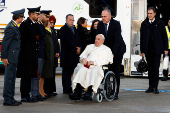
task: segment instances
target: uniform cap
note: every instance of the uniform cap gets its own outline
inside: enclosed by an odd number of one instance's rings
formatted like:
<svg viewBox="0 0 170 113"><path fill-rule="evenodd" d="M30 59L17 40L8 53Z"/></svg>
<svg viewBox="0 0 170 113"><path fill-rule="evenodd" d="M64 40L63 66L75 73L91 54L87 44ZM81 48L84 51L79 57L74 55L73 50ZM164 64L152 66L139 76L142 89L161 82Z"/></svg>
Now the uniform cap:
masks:
<svg viewBox="0 0 170 113"><path fill-rule="evenodd" d="M24 14L25 10L24 8L20 10L17 10L10 13L14 14Z"/></svg>
<svg viewBox="0 0 170 113"><path fill-rule="evenodd" d="M40 6L36 8L26 8L30 11L28 12L38 13L39 14L41 6Z"/></svg>
<svg viewBox="0 0 170 113"><path fill-rule="evenodd" d="M50 17L50 13L53 11L49 10L41 10L40 13L43 14L49 18Z"/></svg>

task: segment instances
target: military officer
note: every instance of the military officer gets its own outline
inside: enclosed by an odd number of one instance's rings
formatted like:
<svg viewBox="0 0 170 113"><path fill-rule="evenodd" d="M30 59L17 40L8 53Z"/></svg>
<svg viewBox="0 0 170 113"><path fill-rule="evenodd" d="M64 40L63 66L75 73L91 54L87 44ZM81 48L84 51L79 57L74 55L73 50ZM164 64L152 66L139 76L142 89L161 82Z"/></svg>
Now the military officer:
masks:
<svg viewBox="0 0 170 113"><path fill-rule="evenodd" d="M36 22L38 19L39 15L40 7L36 8L26 8L28 9L28 13L29 17L24 21L21 24L19 30L20 28L21 36L21 47L18 60L17 73L17 77L20 78L21 78L20 88L21 96L21 101L24 102L35 102L39 101L35 98L31 98L30 96L31 84L31 78L37 78L37 68L36 51L36 43L38 31L38 28Z"/></svg>
<svg viewBox="0 0 170 113"><path fill-rule="evenodd" d="M16 72L18 57L20 46L20 32L18 26L23 20L25 9L20 9L22 10L19 10L11 12L13 15L12 19L8 24L5 29L5 34L2 43L1 53L1 57L5 67L4 87L3 92L3 96L4 100L3 105L16 106L20 105L21 103L22 102L17 102L14 98L15 90L15 86Z"/></svg>
<svg viewBox="0 0 170 113"><path fill-rule="evenodd" d="M38 78L32 78L31 83L32 87L31 88L31 93L32 97L34 97L38 99L40 101L44 101L42 100L46 99L46 97L42 97L39 92L39 80L41 76L43 64L44 62L44 46L45 40L44 42L45 34L45 28L43 24L45 23L45 21L49 20L49 16L46 14L50 11L44 10L39 12L41 13L40 14L37 22L38 30L37 45L37 54L38 70Z"/></svg>

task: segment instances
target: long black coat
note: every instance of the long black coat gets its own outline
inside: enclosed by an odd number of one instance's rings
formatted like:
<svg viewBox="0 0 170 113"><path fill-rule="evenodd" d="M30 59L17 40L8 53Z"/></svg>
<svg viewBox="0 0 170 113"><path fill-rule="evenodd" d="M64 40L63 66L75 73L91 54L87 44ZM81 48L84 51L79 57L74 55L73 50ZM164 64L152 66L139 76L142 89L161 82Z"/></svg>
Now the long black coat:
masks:
<svg viewBox="0 0 170 113"><path fill-rule="evenodd" d="M81 51L82 52L85 50L86 46L90 44L91 42L91 38L88 32L87 28L85 28L80 25L78 25L77 29L81 42L82 46Z"/></svg>
<svg viewBox="0 0 170 113"><path fill-rule="evenodd" d="M52 34L53 43L54 49L54 64L56 68L58 65L58 58L55 58L55 54L58 53L60 54L60 49L58 41L58 37L57 36L54 28L51 28Z"/></svg>
<svg viewBox="0 0 170 113"><path fill-rule="evenodd" d="M121 27L119 22L113 19L111 19L109 25L107 33L107 36L106 36L104 23L101 20L98 24L97 29L97 34L103 34L105 36L105 40L104 44L110 48L111 49L114 56L115 57L119 57L123 55L126 51L126 46L122 37L121 32Z"/></svg>
<svg viewBox="0 0 170 113"><path fill-rule="evenodd" d="M23 22L22 22L19 28L21 35L21 46L18 59L17 74L16 76L19 78L30 78L37 77L36 70L37 70L36 53L36 47L37 31L37 25L33 23L31 19L29 17Z"/></svg>
<svg viewBox="0 0 170 113"><path fill-rule="evenodd" d="M163 53L166 49L168 52L168 40L165 28L164 22L156 17L155 18L155 22L153 30L154 35L153 39L154 37L154 42L153 42L155 46L154 45L156 53L157 54L163 54ZM149 34L150 30L149 19L148 18L144 20L141 25L140 32L140 47L141 53L145 53L145 55L148 51Z"/></svg>
<svg viewBox="0 0 170 113"><path fill-rule="evenodd" d="M72 30L65 24L62 28L61 26L60 32L61 48L61 58L60 56L61 60L60 58L61 67L76 67L78 62L79 62L79 56L80 55L76 54L77 48L75 47L81 47L81 42L77 31L75 27L74 26L74 30L75 34L73 34Z"/></svg>

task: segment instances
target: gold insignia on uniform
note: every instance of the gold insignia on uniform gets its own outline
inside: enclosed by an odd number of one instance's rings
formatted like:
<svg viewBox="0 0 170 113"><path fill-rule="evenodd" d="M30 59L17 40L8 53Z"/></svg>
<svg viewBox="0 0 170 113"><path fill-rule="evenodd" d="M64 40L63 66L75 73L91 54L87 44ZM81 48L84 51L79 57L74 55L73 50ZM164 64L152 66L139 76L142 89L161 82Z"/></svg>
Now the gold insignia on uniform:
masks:
<svg viewBox="0 0 170 113"><path fill-rule="evenodd" d="M12 22L14 26L18 26L13 22Z"/></svg>
<svg viewBox="0 0 170 113"><path fill-rule="evenodd" d="M41 24L40 21L36 21L40 24Z"/></svg>

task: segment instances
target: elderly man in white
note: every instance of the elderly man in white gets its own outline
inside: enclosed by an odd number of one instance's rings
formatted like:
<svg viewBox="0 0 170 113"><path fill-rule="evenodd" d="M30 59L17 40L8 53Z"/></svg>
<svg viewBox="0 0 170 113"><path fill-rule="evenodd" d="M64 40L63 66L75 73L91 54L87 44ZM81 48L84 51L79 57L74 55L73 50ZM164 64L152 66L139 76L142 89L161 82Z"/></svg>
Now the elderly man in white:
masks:
<svg viewBox="0 0 170 113"><path fill-rule="evenodd" d="M87 96L88 99L91 95L92 90L93 91L97 94L97 90L104 76L104 71L103 73L102 65L111 64L113 63L113 55L109 47L103 45L105 38L102 34L98 34L96 37L95 42L95 44L91 44L86 47L86 48L80 56L80 62L77 66L74 71L72 83L72 86L74 93L73 93L69 95L70 99L75 100L79 100L81 97L81 90L84 89L88 89L85 95L83 96Z"/></svg>

